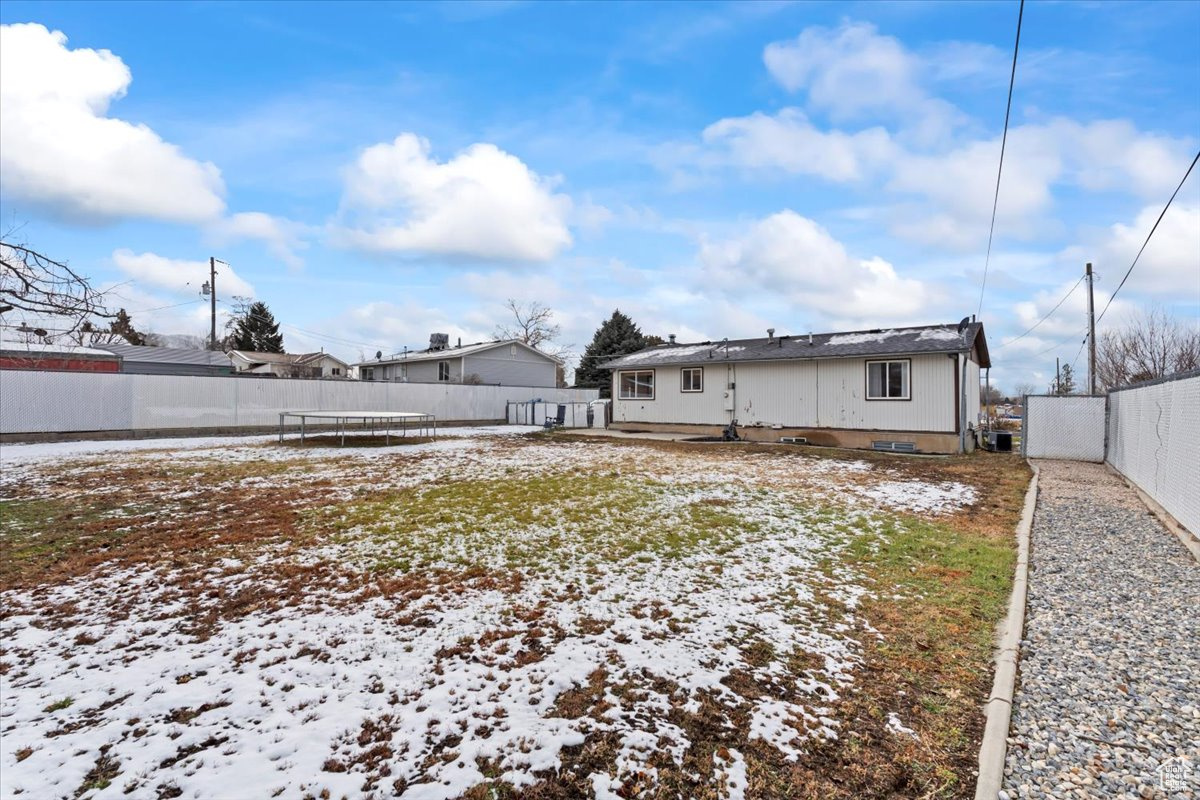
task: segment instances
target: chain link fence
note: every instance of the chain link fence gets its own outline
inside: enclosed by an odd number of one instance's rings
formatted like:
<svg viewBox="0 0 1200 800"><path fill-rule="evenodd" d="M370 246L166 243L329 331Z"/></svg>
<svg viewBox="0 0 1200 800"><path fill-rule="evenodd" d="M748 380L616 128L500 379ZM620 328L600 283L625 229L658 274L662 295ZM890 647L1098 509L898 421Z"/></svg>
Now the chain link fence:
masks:
<svg viewBox="0 0 1200 800"><path fill-rule="evenodd" d="M1031 458L1078 460L1099 463L1105 461L1105 422L1106 398L1102 396L1079 396L1031 395L1024 398L1024 411L1021 442L1022 455Z"/></svg>
<svg viewBox="0 0 1200 800"><path fill-rule="evenodd" d="M1200 536L1200 369L1149 383L1114 390L1108 397L1107 460L1115 469L1152 497L1189 531Z"/></svg>

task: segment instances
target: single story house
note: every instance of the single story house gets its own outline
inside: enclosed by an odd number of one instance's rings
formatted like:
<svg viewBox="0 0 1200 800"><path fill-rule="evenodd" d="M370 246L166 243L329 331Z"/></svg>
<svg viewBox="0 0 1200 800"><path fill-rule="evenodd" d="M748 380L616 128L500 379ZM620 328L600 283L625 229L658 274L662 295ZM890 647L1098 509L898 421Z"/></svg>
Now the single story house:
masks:
<svg viewBox="0 0 1200 800"><path fill-rule="evenodd" d="M612 370L612 427L619 430L695 432L697 436L715 435L731 422L736 422L741 437L758 441L805 440L809 444L935 453L956 453L972 449L980 412L979 369L991 366L982 324L968 319L956 324L775 337L772 329L766 338L678 344L673 341L615 359L605 365Z"/></svg>
<svg viewBox="0 0 1200 800"><path fill-rule="evenodd" d="M124 343L114 343L95 346L121 357L121 372L136 374L179 375L202 376L232 375L235 370L230 360L224 353L217 351L133 345Z"/></svg>
<svg viewBox="0 0 1200 800"><path fill-rule="evenodd" d="M238 373L261 375L269 375L288 378L324 378L345 379L349 377L349 365L344 361L324 352L301 354L267 353L233 350L226 355Z"/></svg>
<svg viewBox="0 0 1200 800"><path fill-rule="evenodd" d="M0 344L0 369L25 369L115 373L121 370L121 357L104 349L65 344L28 343L3 340Z"/></svg>
<svg viewBox="0 0 1200 800"><path fill-rule="evenodd" d="M456 383L534 387L556 387L562 363L560 359L517 340L501 340L462 345L450 346L446 334L432 334L429 349L398 354L356 364L360 380L425 383Z"/></svg>

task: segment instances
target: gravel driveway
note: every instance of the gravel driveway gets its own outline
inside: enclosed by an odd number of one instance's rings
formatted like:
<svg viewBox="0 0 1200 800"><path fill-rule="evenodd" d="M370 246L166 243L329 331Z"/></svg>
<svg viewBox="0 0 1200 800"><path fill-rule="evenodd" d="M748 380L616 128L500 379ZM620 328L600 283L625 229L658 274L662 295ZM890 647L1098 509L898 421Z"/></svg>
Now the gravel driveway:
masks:
<svg viewBox="0 0 1200 800"><path fill-rule="evenodd" d="M1185 547L1153 518L1132 491L1102 465L1040 460L1039 494L1033 527L1028 605L1002 797L1200 799L1200 567ZM1165 789L1158 769L1179 768L1181 756L1187 766L1170 775Z"/></svg>

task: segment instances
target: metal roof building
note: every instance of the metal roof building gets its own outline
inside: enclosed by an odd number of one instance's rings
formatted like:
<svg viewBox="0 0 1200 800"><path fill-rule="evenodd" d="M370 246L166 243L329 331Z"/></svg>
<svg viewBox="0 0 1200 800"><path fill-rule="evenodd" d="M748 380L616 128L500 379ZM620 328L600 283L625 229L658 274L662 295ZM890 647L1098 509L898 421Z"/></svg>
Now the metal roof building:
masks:
<svg viewBox="0 0 1200 800"><path fill-rule="evenodd" d="M183 375L231 375L234 371L230 360L224 353L217 351L115 344L96 345L101 349L112 353L122 359L122 372L138 374Z"/></svg>

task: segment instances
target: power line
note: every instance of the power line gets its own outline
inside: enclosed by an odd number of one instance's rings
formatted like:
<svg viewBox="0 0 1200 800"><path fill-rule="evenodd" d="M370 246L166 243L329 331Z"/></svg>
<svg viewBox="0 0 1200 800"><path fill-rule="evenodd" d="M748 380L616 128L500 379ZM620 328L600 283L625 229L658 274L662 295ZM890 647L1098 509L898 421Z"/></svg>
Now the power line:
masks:
<svg viewBox="0 0 1200 800"><path fill-rule="evenodd" d="M374 347L378 350L382 350L388 347L377 344L345 339L320 333L265 317L259 314L255 314L245 311L244 316L254 318L264 322L268 321L275 322L282 327L287 328L318 338L341 344L359 346ZM217 301L231 310L236 312L235 308L225 301Z"/></svg>
<svg viewBox="0 0 1200 800"><path fill-rule="evenodd" d="M1011 108L1019 46L1020 35L1023 16L1024 0L1020 0L1018 22L1013 54L1012 63L1000 157L997 175L985 263L985 269L981 285L977 316L981 316L982 306L986 284L998 205L998 200Z"/></svg>
<svg viewBox="0 0 1200 800"><path fill-rule="evenodd" d="M133 314L146 313L175 308L187 305L191 305L196 303L203 302L203 300L199 298L180 303L145 309L142 309L126 312L132 315Z"/></svg>
<svg viewBox="0 0 1200 800"><path fill-rule="evenodd" d="M1200 159L1200 151L1198 151L1179 184L1159 215L1134 259L1118 286L1114 291L1097 319L1097 323L1101 320L1118 293L1123 286L1133 270L1166 212L1185 183L1192 170Z"/></svg>
<svg viewBox="0 0 1200 800"><path fill-rule="evenodd" d="M1077 336L1081 335L1086 342L1087 333L1086 330L1081 333L1058 340L1049 347L1037 353L1030 358L1036 359L1062 346L1073 339Z"/></svg>
<svg viewBox="0 0 1200 800"><path fill-rule="evenodd" d="M1080 285L1086 276L1081 276L1079 280L1062 298L1052 309L1030 328L1016 338L1004 343L1000 344L997 350L1002 349L1018 341L1026 336L1038 327L1057 311L1062 305Z"/></svg>

